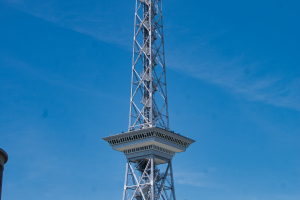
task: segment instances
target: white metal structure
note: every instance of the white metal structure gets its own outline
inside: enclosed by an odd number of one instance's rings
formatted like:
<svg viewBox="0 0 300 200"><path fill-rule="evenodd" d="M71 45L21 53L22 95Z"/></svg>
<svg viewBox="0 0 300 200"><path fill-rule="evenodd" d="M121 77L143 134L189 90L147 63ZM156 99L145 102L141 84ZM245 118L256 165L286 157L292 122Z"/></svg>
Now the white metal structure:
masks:
<svg viewBox="0 0 300 200"><path fill-rule="evenodd" d="M123 200L176 200L173 177L172 160L176 153L184 152L195 141L169 130L169 124L166 81L165 59L164 48L162 13L162 4L161 0L136 0L133 56L130 107L129 128L128 132L110 136L103 138L113 149L124 153L127 159L125 180L123 196Z"/></svg>
<svg viewBox="0 0 300 200"><path fill-rule="evenodd" d="M160 127L165 129L169 129L168 107L167 100L166 78L164 44L162 9L162 4L161 0L136 0L134 35L132 71L131 94L130 105L129 130L152 127L155 126Z"/></svg>
<svg viewBox="0 0 300 200"><path fill-rule="evenodd" d="M126 173L124 191L123 196L123 200L138 199L142 200L147 199L163 199L170 199L175 199L174 181L173 180L172 165L170 160L163 171L158 168L153 157L152 157L147 160L141 160L133 164L129 161L126 166ZM136 174L141 174L138 178Z"/></svg>

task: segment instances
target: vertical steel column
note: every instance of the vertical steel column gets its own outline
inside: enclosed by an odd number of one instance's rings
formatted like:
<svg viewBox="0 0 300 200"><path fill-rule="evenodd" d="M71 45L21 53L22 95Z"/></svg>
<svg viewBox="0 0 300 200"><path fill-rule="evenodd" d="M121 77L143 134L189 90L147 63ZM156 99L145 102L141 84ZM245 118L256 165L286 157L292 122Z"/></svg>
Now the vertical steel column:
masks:
<svg viewBox="0 0 300 200"><path fill-rule="evenodd" d="M153 155L151 158L151 177L150 181L151 185L151 200L155 200L155 182L154 178L155 170L155 165Z"/></svg>
<svg viewBox="0 0 300 200"><path fill-rule="evenodd" d="M124 189L123 196L123 200L125 200L126 197L127 187L128 182L127 184L128 178L128 165L129 161L127 159L126 168L125 178Z"/></svg>
<svg viewBox="0 0 300 200"><path fill-rule="evenodd" d="M173 176L173 175L172 160L169 161L170 168L170 172L171 182L171 186L172 194L171 194L173 198L173 200L176 200L175 191L174 181Z"/></svg>

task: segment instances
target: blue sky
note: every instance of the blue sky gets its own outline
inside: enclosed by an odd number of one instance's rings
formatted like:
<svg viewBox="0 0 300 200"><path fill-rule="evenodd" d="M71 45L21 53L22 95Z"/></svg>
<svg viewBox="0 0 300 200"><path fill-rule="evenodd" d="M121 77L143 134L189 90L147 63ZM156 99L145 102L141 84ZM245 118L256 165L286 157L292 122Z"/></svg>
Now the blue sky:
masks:
<svg viewBox="0 0 300 200"><path fill-rule="evenodd" d="M173 163L177 200L300 200L300 39L300 2L296 0L250 1L219 0L203 1L183 1L163 1L164 22L170 125L171 129L197 141L186 152L174 156ZM126 131L128 126L134 11L135 1L75 0L71 2L63 0L0 0L0 146L9 154L9 160L5 167L2 198L6 200L38 200L121 199L125 173L125 156L112 150L110 146L103 141L102 137Z"/></svg>

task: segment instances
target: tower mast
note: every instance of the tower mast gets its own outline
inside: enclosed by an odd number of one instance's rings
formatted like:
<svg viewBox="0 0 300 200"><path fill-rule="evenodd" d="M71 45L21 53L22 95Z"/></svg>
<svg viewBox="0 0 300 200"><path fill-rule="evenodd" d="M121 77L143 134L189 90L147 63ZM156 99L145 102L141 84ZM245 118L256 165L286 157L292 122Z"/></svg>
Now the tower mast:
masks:
<svg viewBox="0 0 300 200"><path fill-rule="evenodd" d="M124 153L127 159L125 181L123 195L123 200L176 200L173 176L172 161L173 156L177 153L183 152L195 141L169 130L169 124L165 62L162 11L162 0L136 0L133 52L131 88L129 123L129 128L128 132L110 136L103 138L113 149Z"/></svg>
<svg viewBox="0 0 300 200"><path fill-rule="evenodd" d="M161 0L136 0L133 50L132 74L130 106L129 127L129 131L142 128L154 127L158 127L169 130L169 122L167 96L166 74L165 65L164 40L163 33L162 3Z"/></svg>

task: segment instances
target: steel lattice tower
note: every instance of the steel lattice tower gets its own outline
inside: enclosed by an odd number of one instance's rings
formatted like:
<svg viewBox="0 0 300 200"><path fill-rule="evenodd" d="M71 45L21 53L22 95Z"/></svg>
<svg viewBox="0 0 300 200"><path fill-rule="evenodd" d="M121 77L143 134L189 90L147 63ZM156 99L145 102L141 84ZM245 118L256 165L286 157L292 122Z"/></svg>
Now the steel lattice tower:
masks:
<svg viewBox="0 0 300 200"><path fill-rule="evenodd" d="M167 95L164 45L162 11L162 4L161 0L136 0L133 53L131 91L130 105L129 128L128 132L102 138L110 144L113 149L123 152L126 156L127 160L125 180L123 196L123 200L176 200L174 185L172 163L172 159L175 153L183 152L195 141L169 130L169 123Z"/></svg>
<svg viewBox="0 0 300 200"><path fill-rule="evenodd" d="M137 0L136 3L135 15L134 36L133 52L132 75L130 109L129 130L132 130L136 128L143 128L157 126L165 129L169 129L168 107L167 100L166 78L165 65L164 43L163 32L162 2L158 0Z"/></svg>

